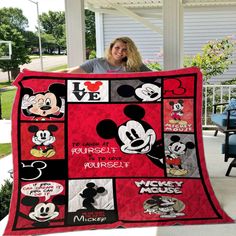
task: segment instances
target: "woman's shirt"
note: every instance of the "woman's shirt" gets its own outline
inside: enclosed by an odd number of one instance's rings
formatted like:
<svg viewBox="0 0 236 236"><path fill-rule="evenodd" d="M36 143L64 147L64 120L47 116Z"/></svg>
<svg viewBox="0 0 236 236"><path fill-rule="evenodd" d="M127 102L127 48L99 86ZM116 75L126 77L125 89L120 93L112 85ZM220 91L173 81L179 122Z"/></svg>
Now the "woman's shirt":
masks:
<svg viewBox="0 0 236 236"><path fill-rule="evenodd" d="M96 74L105 73L122 73L127 72L126 68L123 66L114 66L109 64L105 58L94 58L96 59L89 60L82 64L80 67L82 69L86 72L89 73L98 73ZM140 71L151 71L148 67L143 64L142 64L140 68Z"/></svg>

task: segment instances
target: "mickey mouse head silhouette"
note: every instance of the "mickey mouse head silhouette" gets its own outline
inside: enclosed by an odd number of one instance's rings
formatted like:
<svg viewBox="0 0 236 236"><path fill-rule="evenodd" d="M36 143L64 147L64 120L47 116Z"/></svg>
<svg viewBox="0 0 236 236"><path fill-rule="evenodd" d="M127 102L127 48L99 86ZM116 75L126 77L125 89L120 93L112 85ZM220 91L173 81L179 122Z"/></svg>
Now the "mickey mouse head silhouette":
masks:
<svg viewBox="0 0 236 236"><path fill-rule="evenodd" d="M22 162L21 161L22 167L21 165L22 169L21 179L26 181L35 180L41 177L42 173L42 169L44 169L48 166L47 165L45 162L41 161L35 161L28 165L27 165Z"/></svg>
<svg viewBox="0 0 236 236"><path fill-rule="evenodd" d="M162 161L164 155L164 151L162 143L162 140L156 140L156 134L151 125L146 122L142 120L145 115L145 110L141 106L135 105L129 105L124 108L124 114L130 119L126 122L122 124L118 125L112 120L108 119L103 120L98 123L96 129L99 136L105 139L110 139L115 138L122 152L129 154L146 154L153 163L159 167L164 168Z"/></svg>
<svg viewBox="0 0 236 236"><path fill-rule="evenodd" d="M97 81L93 83L91 81L87 81L83 84L88 87L87 88L87 89L92 92L94 92L98 90L99 90L100 87L103 83L101 81Z"/></svg>
<svg viewBox="0 0 236 236"><path fill-rule="evenodd" d="M94 203L95 203L94 197L95 198L97 194L106 192L104 187L97 187L94 182L90 182L86 184L86 187L80 195L83 199L84 197L83 203L83 207L84 207L89 210L91 210L96 209L93 204Z"/></svg>

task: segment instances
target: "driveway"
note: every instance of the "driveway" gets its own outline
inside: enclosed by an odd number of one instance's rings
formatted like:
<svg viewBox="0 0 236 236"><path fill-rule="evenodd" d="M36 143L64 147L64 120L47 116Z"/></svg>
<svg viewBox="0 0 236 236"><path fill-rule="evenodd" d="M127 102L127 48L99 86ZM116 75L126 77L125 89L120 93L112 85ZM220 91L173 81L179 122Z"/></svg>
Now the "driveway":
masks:
<svg viewBox="0 0 236 236"><path fill-rule="evenodd" d="M50 69L50 68L58 66L67 64L67 57L66 55L63 55L59 56L43 56L43 69L46 70ZM30 70L39 71L41 71L41 60L39 59L33 59L30 64L25 64L22 66L20 66L21 70L24 68L26 68ZM1 72L0 70L0 82L8 81L8 77L7 72Z"/></svg>

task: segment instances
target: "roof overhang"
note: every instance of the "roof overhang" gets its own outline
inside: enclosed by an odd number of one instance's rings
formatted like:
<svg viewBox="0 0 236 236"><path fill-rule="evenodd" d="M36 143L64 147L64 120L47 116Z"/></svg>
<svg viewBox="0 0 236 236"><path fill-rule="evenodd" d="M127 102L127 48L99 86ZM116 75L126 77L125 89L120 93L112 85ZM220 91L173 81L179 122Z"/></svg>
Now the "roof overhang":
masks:
<svg viewBox="0 0 236 236"><path fill-rule="evenodd" d="M164 0L118 0L120 1L114 0L85 0L85 5L88 9L95 10L116 10L116 5L129 9L143 9L158 8L162 8ZM206 6L219 6L236 5L236 0L225 0L227 1L221 0L182 0L183 7L187 7Z"/></svg>
<svg viewBox="0 0 236 236"><path fill-rule="evenodd" d="M147 28L162 35L164 29L150 22L147 18L153 18L157 19L162 20L163 16L162 11L156 12L152 11L151 13L145 14L145 12L139 10L152 9L163 9L163 0L118 0L120 1L114 0L85 0L85 8L86 8L94 12L107 14L127 16L138 22L142 24ZM219 0L179 0L181 3L183 8L186 7L198 7L215 6L219 6L236 5L236 0L229 0L225 1Z"/></svg>

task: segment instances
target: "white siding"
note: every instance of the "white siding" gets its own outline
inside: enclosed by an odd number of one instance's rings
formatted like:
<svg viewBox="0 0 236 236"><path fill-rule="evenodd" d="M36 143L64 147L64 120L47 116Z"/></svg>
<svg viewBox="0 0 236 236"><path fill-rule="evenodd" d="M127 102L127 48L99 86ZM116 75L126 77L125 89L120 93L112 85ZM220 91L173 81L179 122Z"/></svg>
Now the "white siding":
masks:
<svg viewBox="0 0 236 236"><path fill-rule="evenodd" d="M201 51L201 47L210 40L223 38L223 37L231 35L236 35L236 6L231 6L219 7L186 7L184 10L184 55L195 55ZM121 36L129 36L135 41L144 60L149 59L156 60L162 63L162 58L158 57L158 53L162 52L163 44L163 37L159 33L151 31L141 24L128 17L123 16L104 14L104 43L105 49L112 39ZM214 83L218 83L221 81L236 78L236 52L234 55L234 63L228 71L218 78L214 78ZM151 18L146 18L156 25L162 27L162 20ZM143 10L142 13L147 13L148 11L161 13L161 9L153 9L151 10Z"/></svg>
<svg viewBox="0 0 236 236"><path fill-rule="evenodd" d="M222 7L201 7L187 8L185 9L184 24L184 55L195 55L201 51L202 46L210 40L219 39L232 35L236 35L236 6ZM222 75L215 78L211 82L218 83L221 81L228 80L236 78L236 53L234 53L233 59L234 63L229 70Z"/></svg>
<svg viewBox="0 0 236 236"><path fill-rule="evenodd" d="M162 41L163 39L161 35L148 29L143 25L135 21L129 17L123 16L112 15L104 14L104 37L105 49L113 39L122 36L127 36L131 38L136 44L144 60L149 59L157 59L159 62L159 58L157 58L157 54L162 50ZM158 26L162 27L162 21L150 18L148 20ZM161 12L160 8L158 11ZM162 63L162 57L161 60Z"/></svg>

